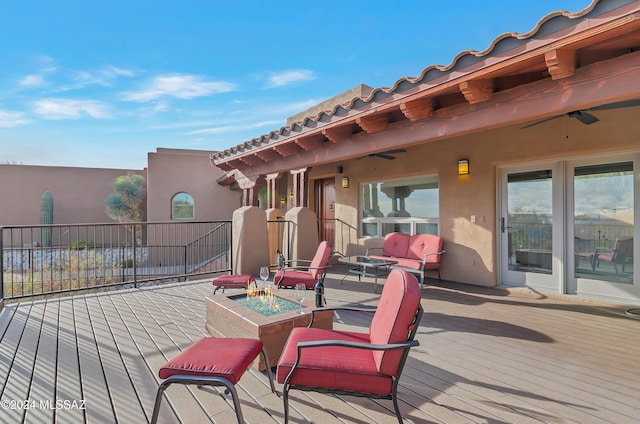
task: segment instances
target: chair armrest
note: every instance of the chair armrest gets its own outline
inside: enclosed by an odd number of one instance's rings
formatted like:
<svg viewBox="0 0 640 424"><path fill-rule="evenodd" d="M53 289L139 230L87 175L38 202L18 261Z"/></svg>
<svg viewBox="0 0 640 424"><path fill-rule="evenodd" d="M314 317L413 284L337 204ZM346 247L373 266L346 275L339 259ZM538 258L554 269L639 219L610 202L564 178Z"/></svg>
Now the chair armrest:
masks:
<svg viewBox="0 0 640 424"><path fill-rule="evenodd" d="M306 266L302 265L304 266L296 266L286 267L282 269L283 271L292 270L307 270L326 269L328 268L332 265L328 265L317 267L312 267Z"/></svg>
<svg viewBox="0 0 640 424"><path fill-rule="evenodd" d="M436 252L430 252L423 255L422 264L424 265L426 262L428 256L437 255L441 255L445 253L447 251L443 250L442 251Z"/></svg>
<svg viewBox="0 0 640 424"><path fill-rule="evenodd" d="M420 344L418 340L406 340L408 341L389 344L373 344L358 342L353 342L341 340L323 340L317 341L300 342L297 344L298 356L300 355L302 349L309 348L334 346L368 350L383 351L405 349L417 346Z"/></svg>
<svg viewBox="0 0 640 424"><path fill-rule="evenodd" d="M358 307L338 306L333 307L324 307L316 308L312 309L311 314L312 312L311 319L308 325L309 329L313 325L315 318L316 312L329 311L351 311L360 312L375 313L378 307Z"/></svg>
<svg viewBox="0 0 640 424"><path fill-rule="evenodd" d="M383 247L369 247L371 248L366 248L365 255L366 256L368 256L370 251L377 250L381 251L382 253Z"/></svg>

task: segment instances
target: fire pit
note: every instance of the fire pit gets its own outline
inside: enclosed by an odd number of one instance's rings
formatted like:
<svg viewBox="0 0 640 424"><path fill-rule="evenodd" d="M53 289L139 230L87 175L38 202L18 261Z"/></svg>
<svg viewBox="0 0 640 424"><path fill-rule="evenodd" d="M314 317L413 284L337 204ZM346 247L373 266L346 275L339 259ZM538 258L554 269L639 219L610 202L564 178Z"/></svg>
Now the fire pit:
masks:
<svg viewBox="0 0 640 424"><path fill-rule="evenodd" d="M300 314L300 307L295 298L294 291L284 289L280 290L269 287L262 291L249 290L246 294L235 290L229 290L225 293L205 298L206 312L206 328L211 335L217 337L233 337L256 338L262 341L267 351L271 368L276 366L290 332L295 327L305 327L309 324L313 307L313 300L308 297L303 303L303 310L304 314ZM323 311L316 315L314 327L333 329L333 311ZM254 363L253 367L261 371L267 369L263 359L260 355L259 360Z"/></svg>

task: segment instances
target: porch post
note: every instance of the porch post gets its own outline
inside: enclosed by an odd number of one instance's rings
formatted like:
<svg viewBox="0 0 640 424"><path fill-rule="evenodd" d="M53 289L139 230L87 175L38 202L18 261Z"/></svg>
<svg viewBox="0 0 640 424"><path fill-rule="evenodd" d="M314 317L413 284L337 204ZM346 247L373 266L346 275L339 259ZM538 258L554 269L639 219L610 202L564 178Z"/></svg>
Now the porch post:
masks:
<svg viewBox="0 0 640 424"><path fill-rule="evenodd" d="M243 176L237 179L238 186L243 190L242 201L242 206L259 206L258 193L260 188L264 185L265 181L264 177L260 176L253 176L251 177Z"/></svg>
<svg viewBox="0 0 640 424"><path fill-rule="evenodd" d="M308 207L308 176L310 168L306 167L301 169L289 171L293 177L294 207Z"/></svg>
<svg viewBox="0 0 640 424"><path fill-rule="evenodd" d="M277 182L280 177L280 173L266 174L267 190L267 204L268 208L273 209L279 208L277 203L278 201L276 198L276 193L278 192L277 187Z"/></svg>

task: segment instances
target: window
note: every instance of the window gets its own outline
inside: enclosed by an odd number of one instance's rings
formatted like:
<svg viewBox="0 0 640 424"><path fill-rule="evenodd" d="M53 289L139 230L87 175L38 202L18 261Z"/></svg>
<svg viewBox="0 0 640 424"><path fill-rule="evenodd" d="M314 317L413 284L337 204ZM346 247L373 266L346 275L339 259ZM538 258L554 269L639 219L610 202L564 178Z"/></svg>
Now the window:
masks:
<svg viewBox="0 0 640 424"><path fill-rule="evenodd" d="M194 219L194 204L193 197L187 193L183 192L175 195L172 199L172 219Z"/></svg>
<svg viewBox="0 0 640 424"><path fill-rule="evenodd" d="M361 235L381 238L392 232L400 232L408 234L439 234L439 192L437 175L410 179L384 181L365 184L361 185Z"/></svg>

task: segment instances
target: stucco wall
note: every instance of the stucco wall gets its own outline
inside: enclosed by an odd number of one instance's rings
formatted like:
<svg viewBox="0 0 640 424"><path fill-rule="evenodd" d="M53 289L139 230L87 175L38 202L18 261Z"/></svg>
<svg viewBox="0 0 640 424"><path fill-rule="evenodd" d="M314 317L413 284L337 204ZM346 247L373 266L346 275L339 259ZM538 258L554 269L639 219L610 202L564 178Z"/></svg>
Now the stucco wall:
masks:
<svg viewBox="0 0 640 424"><path fill-rule="evenodd" d="M498 165L553 159L561 160L578 156L638 150L640 146L640 122L637 118L638 107L597 112L600 122L588 126L568 117L564 117L526 129L516 126L507 127L450 139L443 139L408 148L408 152L396 154L396 159L391 161L373 157L367 157L331 165L332 170L338 165L343 165L343 174L350 178L350 189L341 189L339 182L341 175L336 175L336 217L345 223L337 227L336 250L349 255L364 253L365 246L381 246L381 239L358 238L359 187L361 183L397 178L434 174L439 175L440 205L440 232L445 241L446 252L442 261L442 278L448 280L490 286L497 285L496 239L499 217L496 213L496 171ZM470 176L457 176L457 160L462 158L470 159ZM312 169L311 178L328 171L328 166ZM392 128L386 131L390 137L395 137ZM476 215L476 223L471 223L471 215Z"/></svg>
<svg viewBox="0 0 640 424"><path fill-rule="evenodd" d="M212 165L210 161L210 151L167 149L158 149L148 154L148 191L147 208L149 221L171 221L171 199L176 193L187 192L194 198L194 220L231 220L234 211L241 206L241 190L233 191L218 184L215 180L222 175L222 171Z"/></svg>
<svg viewBox="0 0 640 424"><path fill-rule="evenodd" d="M2 204L0 211L0 225L39 225L41 217L41 200L43 192L50 191L53 195L54 208L53 217L53 224L90 223L113 222L105 213L104 199L112 192L111 184L116 177L133 172L145 175L144 171L140 170L83 168L20 165L0 165L0 197Z"/></svg>

